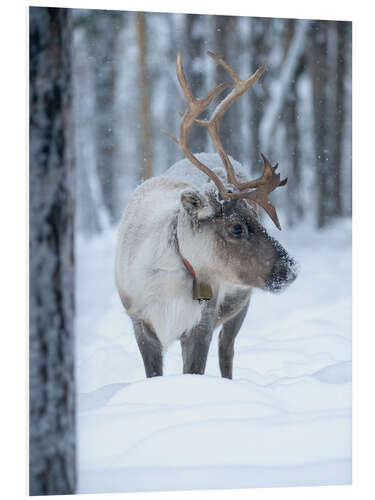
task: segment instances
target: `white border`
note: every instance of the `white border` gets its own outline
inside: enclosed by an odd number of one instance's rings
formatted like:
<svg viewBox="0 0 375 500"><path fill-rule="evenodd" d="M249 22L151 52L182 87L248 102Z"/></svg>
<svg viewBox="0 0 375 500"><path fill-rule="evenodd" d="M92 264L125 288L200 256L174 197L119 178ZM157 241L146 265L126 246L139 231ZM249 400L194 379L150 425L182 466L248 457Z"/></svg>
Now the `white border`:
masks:
<svg viewBox="0 0 375 500"><path fill-rule="evenodd" d="M2 404L0 429L1 457L1 495L9 500L27 497L27 458L26 454L27 432L27 316L27 258L28 250L27 229L27 171L25 166L27 154L27 121L26 117L28 76L25 70L28 56L26 50L28 5L156 11L165 12L185 12L258 16L352 20L354 40L354 90L353 94L354 148L353 176L354 180L354 351L354 395L353 486L337 487L293 488L126 494L127 499L184 499L193 497L197 499L244 499L249 497L263 499L315 499L317 495L323 500L339 495L342 500L350 498L360 499L375 498L374 452L375 448L374 430L375 330L373 323L374 251L372 206L375 168L372 151L374 140L374 59L372 51L374 44L373 14L370 10L370 2L350 2L319 0L308 2L286 0L251 3L240 0L231 0L220 5L208 0L150 1L89 0L61 1L41 1L4 3L1 10L1 115L1 218L1 311L1 400ZM84 495L88 499L117 498L104 495Z"/></svg>
<svg viewBox="0 0 375 500"><path fill-rule="evenodd" d="M28 2L30 5L70 7L81 8L95 8L121 10L135 10L161 12L195 13L204 14L239 15L249 16L272 17L347 20L351 20L353 12L353 7L343 2L326 2L319 0L312 2L303 2L288 0L281 2L274 0L268 0L264 2L244 2L240 0L232 0L220 3L210 0L173 0L137 0L136 2L127 0L105 0L47 1L36 0Z"/></svg>

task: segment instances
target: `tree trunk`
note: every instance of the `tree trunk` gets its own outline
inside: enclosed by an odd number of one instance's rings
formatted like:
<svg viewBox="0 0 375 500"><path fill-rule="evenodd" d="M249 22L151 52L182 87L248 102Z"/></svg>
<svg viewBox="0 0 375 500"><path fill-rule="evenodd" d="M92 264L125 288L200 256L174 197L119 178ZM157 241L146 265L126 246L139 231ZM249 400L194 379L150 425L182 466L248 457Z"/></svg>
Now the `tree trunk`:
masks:
<svg viewBox="0 0 375 500"><path fill-rule="evenodd" d="M207 57L204 53L204 41L207 34L205 31L205 16L189 14L185 16L185 45L186 49L183 52L183 60L184 70L191 90L194 96L200 98L204 95L205 68L207 68L207 61L203 60ZM189 135L189 145L192 152L194 153L207 151L207 133L201 126L193 126Z"/></svg>
<svg viewBox="0 0 375 500"><path fill-rule="evenodd" d="M325 226L329 219L331 214L330 206L332 203L332 192L330 192L330 179L332 172L329 159L330 139L330 133L328 124L327 109L328 104L327 93L328 79L327 56L327 23L315 22L312 27L312 48L310 52L310 59L313 88L314 120L315 146L316 177L317 191L317 227L321 228Z"/></svg>
<svg viewBox="0 0 375 500"><path fill-rule="evenodd" d="M72 78L74 134L74 153L76 168L76 198L80 200L75 213L75 226L77 231L89 236L99 233L110 226L110 221L108 209L103 199L103 192L98 173L98 166L96 160L96 122L94 82L94 77L90 61L87 36L87 30L82 24L83 11L74 9L72 13L73 23ZM85 85L81 85L84 80Z"/></svg>
<svg viewBox="0 0 375 500"><path fill-rule="evenodd" d="M248 97L250 104L250 113L251 119L249 123L250 130L249 137L251 144L251 150L250 163L252 176L259 176L263 169L263 162L260 154L261 150L266 156L270 156L270 151L262 150L261 129L261 123L264 116L265 108L265 104L267 101L267 86L266 75L263 75L261 79L252 87L248 93ZM249 47L251 62L251 68L250 73L252 73L266 61L269 55L269 43L271 28L270 20L265 18L250 18L250 32Z"/></svg>
<svg viewBox="0 0 375 500"><path fill-rule="evenodd" d="M115 131L116 127L115 112L115 86L117 75L116 51L119 32L121 27L121 17L114 12L109 11L91 10L86 20L87 25L88 45L90 52L91 69L94 81L95 103L95 116L94 120L95 130L95 139L97 171L102 191L102 198L108 213L111 222L116 222L119 216L118 212L116 162L115 163L116 148Z"/></svg>
<svg viewBox="0 0 375 500"><path fill-rule="evenodd" d="M241 79L249 75L243 75L241 69L238 64L239 56L239 41L237 33L237 18L232 16L213 16L214 39L215 53L227 61L234 69ZM241 122L241 102L237 102L227 111L219 124L220 132L220 137L225 151L239 161L242 149L241 144L241 137L240 128L244 125ZM220 66L215 63L215 77L216 85L226 81L232 83L231 79L227 72ZM223 93L222 99L225 94Z"/></svg>
<svg viewBox="0 0 375 500"><path fill-rule="evenodd" d="M344 134L343 141L341 145L343 154L342 155L342 204L343 214L346 216L352 216L352 23L348 21L345 25L345 46L346 72L343 78L344 80L344 105L343 112L345 120Z"/></svg>
<svg viewBox="0 0 375 500"><path fill-rule="evenodd" d="M30 360L29 373L30 395L30 447L29 482L31 495L70 494L75 492L76 482L75 453L74 339L73 335L74 291L73 225L74 204L74 188L71 131L71 26L69 9L31 7L30 12L30 277Z"/></svg>
<svg viewBox="0 0 375 500"><path fill-rule="evenodd" d="M140 150L142 166L142 179L146 179L150 178L152 174L151 155L151 125L149 81L147 66L147 30L144 13L138 11L136 20L137 24L138 50L138 70L139 74L140 104L140 119L141 123L140 134Z"/></svg>
<svg viewBox="0 0 375 500"><path fill-rule="evenodd" d="M287 191L287 213L288 225L292 226L300 220L303 216L303 205L301 197L301 175L302 177L300 158L301 158L299 130L298 123L298 106L297 85L298 79L303 70L302 63L299 62L289 88L288 92L284 105L283 120L285 120L286 136L286 158L289 169L288 182L286 187ZM295 33L295 20L286 20L285 24L284 43L285 51L284 60L286 57Z"/></svg>
<svg viewBox="0 0 375 500"><path fill-rule="evenodd" d="M164 130L173 131L178 131L180 120L177 110L179 109L179 103L177 87L175 65L176 67L176 54L179 41L178 37L178 33L174 16L169 15L166 17L166 21L168 28L168 36L170 40L167 50L167 67L162 69L164 70L162 76L168 98L165 101L164 116L162 121ZM181 152L175 143L165 136L164 140L166 153L166 157L164 161L164 168L167 168L171 166L181 154Z"/></svg>
<svg viewBox="0 0 375 500"><path fill-rule="evenodd" d="M346 46L347 38L346 34L349 23L345 22L335 22L335 29L337 32L337 52L336 75L336 84L335 88L336 94L334 119L336 124L335 137L334 174L334 212L337 217L343 215L342 190L342 165L343 161L342 157L343 139L346 116L345 101L345 79L347 71L347 48Z"/></svg>

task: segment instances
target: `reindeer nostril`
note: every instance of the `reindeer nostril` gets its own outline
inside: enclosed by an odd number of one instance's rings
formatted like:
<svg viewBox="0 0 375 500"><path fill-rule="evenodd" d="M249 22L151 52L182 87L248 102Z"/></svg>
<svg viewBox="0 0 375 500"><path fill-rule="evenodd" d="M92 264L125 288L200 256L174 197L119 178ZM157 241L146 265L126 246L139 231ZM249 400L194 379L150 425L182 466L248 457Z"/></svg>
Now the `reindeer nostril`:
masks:
<svg viewBox="0 0 375 500"><path fill-rule="evenodd" d="M280 266L279 265L277 272L277 276L279 280L284 281L287 279L287 273L288 275L287 267L284 265Z"/></svg>
<svg viewBox="0 0 375 500"><path fill-rule="evenodd" d="M295 261L289 257L276 261L272 268L268 279L266 282L266 289L267 289L273 292L278 292L283 290L286 286L290 284L296 279L297 275L297 267Z"/></svg>

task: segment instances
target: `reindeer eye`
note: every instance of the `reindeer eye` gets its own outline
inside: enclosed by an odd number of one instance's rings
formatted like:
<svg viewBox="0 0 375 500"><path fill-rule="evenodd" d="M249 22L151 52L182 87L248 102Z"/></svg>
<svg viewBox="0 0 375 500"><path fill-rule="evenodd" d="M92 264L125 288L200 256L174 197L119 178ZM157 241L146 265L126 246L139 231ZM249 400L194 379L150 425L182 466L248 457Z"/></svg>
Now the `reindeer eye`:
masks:
<svg viewBox="0 0 375 500"><path fill-rule="evenodd" d="M231 229L232 233L236 236L240 236L243 232L243 228L241 224L234 224Z"/></svg>

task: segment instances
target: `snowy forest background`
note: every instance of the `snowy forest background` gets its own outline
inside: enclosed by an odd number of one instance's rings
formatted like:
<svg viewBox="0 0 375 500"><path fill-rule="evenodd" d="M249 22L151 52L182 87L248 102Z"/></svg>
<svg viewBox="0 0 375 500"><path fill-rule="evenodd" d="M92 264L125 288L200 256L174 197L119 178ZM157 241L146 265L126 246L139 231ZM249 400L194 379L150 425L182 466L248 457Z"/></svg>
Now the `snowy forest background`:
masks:
<svg viewBox="0 0 375 500"><path fill-rule="evenodd" d="M267 60L267 71L256 85L232 108L221 124L221 133L226 151L243 164L254 176L258 176L262 167L260 150L274 162L279 161L281 174L290 178L287 187L272 195L286 225L292 226L307 218L309 223L322 228L333 218L351 215L351 24L346 22L171 14L74 10L73 15L73 78L76 164L77 168L77 221L78 229L88 235L96 233L118 221L129 196L141 179L161 173L181 157L181 153L173 142L161 133L161 128L176 133L180 119L179 113L185 111L185 103L175 75L176 52L181 51L185 69L194 95L200 96L229 77L204 53L210 50L225 58L244 79ZM190 141L192 152L214 151L208 136L197 126L191 131Z"/></svg>
<svg viewBox="0 0 375 500"><path fill-rule="evenodd" d="M45 8L30 8L30 494L47 494L337 484L351 483L351 103L352 34L349 22ZM194 95L199 97L228 78L204 52L210 50L225 58L243 79L267 60L267 70L257 84L229 109L221 126L221 137L226 150L255 177L262 171L261 152L280 165L281 176L290 178L286 187L271 193L283 230L280 234L265 217L264 225L302 265L296 283L280 296L257 292L236 344L233 381L220 379L214 339L209 354L205 376L181 376L181 353L177 344L166 352L165 377L147 381L129 318L125 314L115 290L113 265L118 222L133 189L145 178L160 174L183 155L161 129L176 134L185 104L175 73L176 54L181 50L186 74ZM196 126L189 137L192 152L214 151L207 134Z"/></svg>

